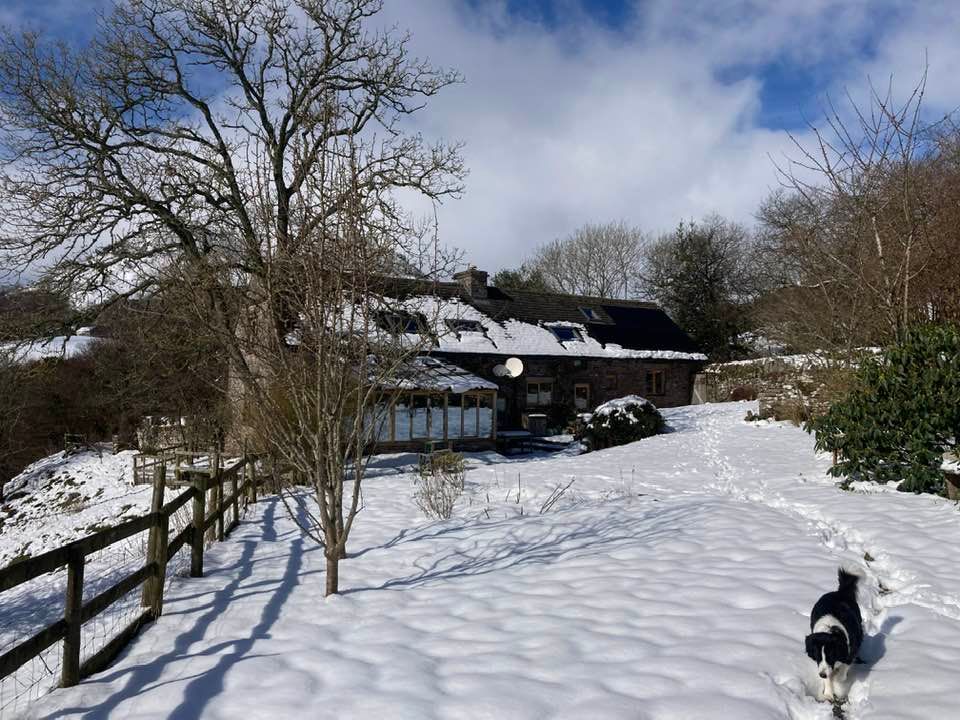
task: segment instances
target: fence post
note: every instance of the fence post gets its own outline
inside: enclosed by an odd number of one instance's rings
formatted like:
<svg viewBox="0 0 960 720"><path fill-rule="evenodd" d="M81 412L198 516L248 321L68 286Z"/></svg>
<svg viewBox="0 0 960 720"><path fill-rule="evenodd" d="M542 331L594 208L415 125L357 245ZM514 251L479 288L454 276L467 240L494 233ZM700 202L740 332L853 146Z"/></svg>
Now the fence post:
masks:
<svg viewBox="0 0 960 720"><path fill-rule="evenodd" d="M61 672L61 685L66 688L75 685L80 681L80 666L82 615L82 602L85 558L80 550L72 553L68 561L68 570L65 601L64 619L67 625L67 629L63 644L63 656Z"/></svg>
<svg viewBox="0 0 960 720"><path fill-rule="evenodd" d="M217 521L216 525L217 529L217 541L222 542L225 536L224 527L224 493L223 495L224 485L223 478L220 467L220 459L219 454L215 454L213 467L216 498Z"/></svg>
<svg viewBox="0 0 960 720"><path fill-rule="evenodd" d="M160 523L157 529L157 539L155 560L157 567L157 573L154 586L155 590L151 602L154 619L159 618L163 610L163 599L165 588L167 557L169 538L170 515L161 512Z"/></svg>
<svg viewBox="0 0 960 720"><path fill-rule="evenodd" d="M144 584L142 600L142 604L151 608L154 620L162 614L163 596L166 573L167 551L169 536L169 516L160 512L163 506L166 475L165 463L154 469L153 490L151 505L151 513L159 514L157 524L151 527L148 544L147 562L156 564L155 575L149 578Z"/></svg>
<svg viewBox="0 0 960 720"><path fill-rule="evenodd" d="M163 505L163 490L166 468L160 465L153 465L153 493L150 497L150 514L159 512ZM157 555L157 542L159 538L159 525L150 525L150 533L147 537L147 564L155 562ZM154 577L149 577L143 585L143 593L139 604L149 607L153 607L153 598L156 591L154 584Z"/></svg>
<svg viewBox="0 0 960 720"><path fill-rule="evenodd" d="M193 517L193 530L191 540L191 577L203 577L203 570L204 525L206 516L206 477L201 473L193 473L194 478Z"/></svg>
<svg viewBox="0 0 960 720"><path fill-rule="evenodd" d="M239 492L239 487L238 483L239 473L243 466L240 466L231 473L231 491L232 497L233 519L231 526L232 527L239 523L239 500L238 496Z"/></svg>

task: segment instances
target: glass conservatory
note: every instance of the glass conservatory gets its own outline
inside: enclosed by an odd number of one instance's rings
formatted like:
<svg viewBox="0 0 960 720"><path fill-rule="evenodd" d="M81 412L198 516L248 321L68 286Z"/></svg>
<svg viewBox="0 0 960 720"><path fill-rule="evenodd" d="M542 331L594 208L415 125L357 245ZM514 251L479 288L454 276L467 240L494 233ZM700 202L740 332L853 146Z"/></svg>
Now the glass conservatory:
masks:
<svg viewBox="0 0 960 720"><path fill-rule="evenodd" d="M384 400L366 413L366 421L372 441L379 447L392 446L420 447L443 445L479 445L494 442L496 434L496 406L497 386L454 365L432 357L419 357L410 363Z"/></svg>

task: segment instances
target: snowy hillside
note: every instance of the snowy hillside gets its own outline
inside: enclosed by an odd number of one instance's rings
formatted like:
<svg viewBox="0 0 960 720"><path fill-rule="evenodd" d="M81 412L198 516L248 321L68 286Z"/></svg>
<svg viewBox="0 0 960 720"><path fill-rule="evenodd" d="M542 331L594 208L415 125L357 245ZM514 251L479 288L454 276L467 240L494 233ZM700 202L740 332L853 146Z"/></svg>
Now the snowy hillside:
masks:
<svg viewBox="0 0 960 720"><path fill-rule="evenodd" d="M301 716L306 709L335 708L339 718L615 718L676 720L680 718L832 718L834 710L809 696L815 668L802 652L809 611L820 593L834 588L838 563L858 567L867 577L862 599L867 636L844 713L846 718L955 718L960 641L960 568L953 558L960 539L960 512L943 499L902 495L881 487L842 492L825 477L826 459L814 457L811 437L786 424L742 422L751 404L722 404L665 411L675 432L590 455L504 461L495 455L474 455L457 515L449 521L424 520L411 500L412 478L383 463L365 485L364 504L341 575L342 596L323 599L323 553L297 530L277 498L262 499L229 541L210 549L205 579L175 579L161 620L141 635L112 669L69 690L58 690L32 707L29 717L148 718L272 718ZM568 493L546 514L538 513L552 490L575 479Z"/></svg>
<svg viewBox="0 0 960 720"><path fill-rule="evenodd" d="M0 568L25 555L36 555L125 520L139 516L149 511L151 495L150 486L132 486L133 451L128 451L113 455L106 448L101 452L90 450L70 455L58 453L34 463L4 487L5 501L0 507Z"/></svg>

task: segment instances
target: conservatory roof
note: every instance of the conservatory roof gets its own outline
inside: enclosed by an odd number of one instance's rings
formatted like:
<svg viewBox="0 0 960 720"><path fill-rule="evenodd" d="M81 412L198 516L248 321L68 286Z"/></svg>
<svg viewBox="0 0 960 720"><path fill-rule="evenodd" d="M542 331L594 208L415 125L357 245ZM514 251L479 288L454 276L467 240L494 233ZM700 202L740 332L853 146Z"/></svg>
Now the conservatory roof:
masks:
<svg viewBox="0 0 960 720"><path fill-rule="evenodd" d="M479 377L447 361L427 356L417 356L398 370L392 387L405 390L425 390L435 392L443 392L460 393L477 390L498 390L498 385Z"/></svg>

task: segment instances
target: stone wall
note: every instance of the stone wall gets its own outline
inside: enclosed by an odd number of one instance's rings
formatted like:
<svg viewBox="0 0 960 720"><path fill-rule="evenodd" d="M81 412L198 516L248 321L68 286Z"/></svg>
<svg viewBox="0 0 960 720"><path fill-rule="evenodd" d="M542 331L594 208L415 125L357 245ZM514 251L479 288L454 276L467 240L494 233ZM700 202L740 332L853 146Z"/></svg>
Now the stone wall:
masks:
<svg viewBox="0 0 960 720"><path fill-rule="evenodd" d="M795 359L766 358L757 360L708 366L696 379L698 399L703 402L722 402L732 400L758 400L760 416L798 422L823 414L833 402L843 395L852 378L853 370L849 365L816 361L799 362Z"/></svg>

